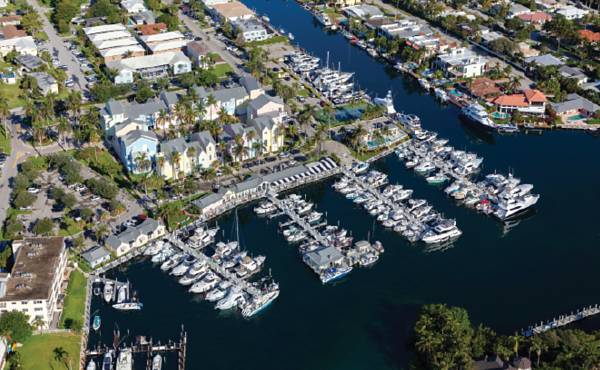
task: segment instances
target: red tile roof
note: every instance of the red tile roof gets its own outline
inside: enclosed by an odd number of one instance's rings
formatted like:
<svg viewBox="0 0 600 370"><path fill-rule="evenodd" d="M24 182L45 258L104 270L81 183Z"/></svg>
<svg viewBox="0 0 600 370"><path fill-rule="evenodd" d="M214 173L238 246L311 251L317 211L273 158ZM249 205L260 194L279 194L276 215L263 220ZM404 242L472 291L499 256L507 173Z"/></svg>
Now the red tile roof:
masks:
<svg viewBox="0 0 600 370"><path fill-rule="evenodd" d="M148 35L152 35L157 34L167 29L167 27L165 23L158 23L154 24L146 24L139 26L139 30L141 34L145 36Z"/></svg>
<svg viewBox="0 0 600 370"><path fill-rule="evenodd" d="M486 97L500 94L501 90L494 81L486 77L482 77L474 80L471 83L470 92L475 96L480 98L484 98Z"/></svg>
<svg viewBox="0 0 600 370"><path fill-rule="evenodd" d="M580 30L578 31L580 39L584 39L590 43L594 43L600 41L600 34L599 32L595 32L585 29L584 30Z"/></svg>
<svg viewBox="0 0 600 370"><path fill-rule="evenodd" d="M527 22L537 24L541 24L549 21L552 20L552 16L550 14L543 12L529 12L531 13L526 13L518 15L516 16L520 19L525 22Z"/></svg>
<svg viewBox="0 0 600 370"><path fill-rule="evenodd" d="M502 106L508 106L527 107L534 103L541 103L546 102L546 97L541 91L533 89L529 89L517 94L503 95L496 98L492 101L494 104Z"/></svg>
<svg viewBox="0 0 600 370"><path fill-rule="evenodd" d="M12 25L8 25L1 28L0 29L0 33L3 35L5 39L10 39L18 37L23 37L27 36L26 32L22 30L16 29L18 28Z"/></svg>

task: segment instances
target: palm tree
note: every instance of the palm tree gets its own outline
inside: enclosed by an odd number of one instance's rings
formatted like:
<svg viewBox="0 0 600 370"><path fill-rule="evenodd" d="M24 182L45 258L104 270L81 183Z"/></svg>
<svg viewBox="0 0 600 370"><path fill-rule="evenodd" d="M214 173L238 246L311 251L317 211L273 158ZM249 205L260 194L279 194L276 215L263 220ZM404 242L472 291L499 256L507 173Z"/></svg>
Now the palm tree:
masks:
<svg viewBox="0 0 600 370"><path fill-rule="evenodd" d="M362 152L362 141L363 137L367 134L366 129L361 125L359 125L353 133L350 140L352 145L359 153Z"/></svg>
<svg viewBox="0 0 600 370"><path fill-rule="evenodd" d="M53 351L55 361L59 362L63 362L68 370L71 370L71 366L70 364L71 362L69 354L63 347L55 347Z"/></svg>
<svg viewBox="0 0 600 370"><path fill-rule="evenodd" d="M97 241L103 240L108 234L109 236L109 230L107 226L108 225L101 223L103 224L99 224L95 231L95 236Z"/></svg>
<svg viewBox="0 0 600 370"><path fill-rule="evenodd" d="M64 139L64 135L69 131L71 127L66 117L60 116L56 128L58 132L59 136L59 141L63 141Z"/></svg>
<svg viewBox="0 0 600 370"><path fill-rule="evenodd" d="M254 142L256 138L257 134L255 130L250 130L246 133L246 137L248 144L249 142L251 146L254 150ZM257 155L255 150L254 156L258 156Z"/></svg>
<svg viewBox="0 0 600 370"><path fill-rule="evenodd" d="M73 118L78 118L82 102L82 97L80 92L76 90L72 90L67 97L67 105L69 109L71 112Z"/></svg>
<svg viewBox="0 0 600 370"><path fill-rule="evenodd" d="M32 322L32 326L38 330L41 328L46 324L44 320L39 317L35 317L37 318Z"/></svg>
<svg viewBox="0 0 600 370"><path fill-rule="evenodd" d="M195 169L197 160L196 161L197 150L194 146L190 146L189 148L188 146L186 153L188 157L189 158L191 159L192 169Z"/></svg>
<svg viewBox="0 0 600 370"><path fill-rule="evenodd" d="M206 99L205 106L206 104L206 109L211 112L209 119L212 119L212 113L214 110L214 109L218 102L217 101L213 94L209 94L207 98Z"/></svg>
<svg viewBox="0 0 600 370"><path fill-rule="evenodd" d="M174 174L174 178L177 179L179 171L179 166L181 158L181 154L179 152L175 151L174 150L171 154L171 159L170 159Z"/></svg>
<svg viewBox="0 0 600 370"><path fill-rule="evenodd" d="M184 121L184 117L186 114L186 104L182 99L175 104L174 111L176 117L179 122L183 122Z"/></svg>
<svg viewBox="0 0 600 370"><path fill-rule="evenodd" d="M157 156L156 161L156 166L159 173L163 172L162 171L163 166L165 162L165 160L164 156L160 155L162 156Z"/></svg>
<svg viewBox="0 0 600 370"><path fill-rule="evenodd" d="M318 150L318 151L319 156L322 150L322 142L324 141L325 135L327 132L327 127L323 124L319 124L316 129L315 134L315 139Z"/></svg>
<svg viewBox="0 0 600 370"><path fill-rule="evenodd" d="M151 164L151 162L148 156L148 154L149 153L141 151L143 152L138 152L134 160L136 165L136 169L141 171L142 172L147 172Z"/></svg>
<svg viewBox="0 0 600 370"><path fill-rule="evenodd" d="M163 135L163 139L166 135L166 130L165 128L166 124L169 120L169 115L165 109L161 109L159 112L158 116L156 119L156 124L158 129L162 131Z"/></svg>
<svg viewBox="0 0 600 370"><path fill-rule="evenodd" d="M245 144L244 139L242 135L236 135L234 139L235 143L234 150L233 148L234 160L236 162L240 162L244 160L244 159L248 154L248 150Z"/></svg>

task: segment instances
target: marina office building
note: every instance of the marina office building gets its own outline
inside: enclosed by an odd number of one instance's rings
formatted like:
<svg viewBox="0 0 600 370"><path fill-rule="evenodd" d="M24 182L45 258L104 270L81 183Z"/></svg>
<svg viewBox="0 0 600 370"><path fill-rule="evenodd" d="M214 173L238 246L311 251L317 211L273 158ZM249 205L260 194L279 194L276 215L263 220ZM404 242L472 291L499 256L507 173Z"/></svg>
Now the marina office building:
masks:
<svg viewBox="0 0 600 370"><path fill-rule="evenodd" d="M60 313L59 300L62 283L66 278L65 273L68 259L63 237L38 237L12 241L14 260L14 265L11 271L0 275L0 313L11 311L20 311L28 315L31 324L41 319L44 324L39 327L41 329L48 328L56 315Z"/></svg>

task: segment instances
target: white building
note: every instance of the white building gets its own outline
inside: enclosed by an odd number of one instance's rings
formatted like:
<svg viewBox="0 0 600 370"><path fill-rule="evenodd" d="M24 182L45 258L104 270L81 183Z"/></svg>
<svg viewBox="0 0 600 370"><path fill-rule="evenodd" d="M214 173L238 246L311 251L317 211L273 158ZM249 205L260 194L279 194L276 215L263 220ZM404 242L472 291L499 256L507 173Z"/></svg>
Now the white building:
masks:
<svg viewBox="0 0 600 370"><path fill-rule="evenodd" d="M131 250L142 246L153 240L165 235L166 231L165 226L153 219L148 218L140 224L136 226L129 227L124 231L116 235L112 235L107 238L105 242L105 246L119 257L127 253Z"/></svg>
<svg viewBox="0 0 600 370"><path fill-rule="evenodd" d="M262 41L268 39L270 36L265 28L262 23L255 18L250 19L237 21L232 23L234 27L238 32L240 38L245 42L249 42Z"/></svg>
<svg viewBox="0 0 600 370"><path fill-rule="evenodd" d="M141 56L145 54L145 50L127 29L123 24L108 24L99 26L84 28L84 32L89 40L95 47L103 58L105 62L109 62L119 60L125 57L130 57Z"/></svg>
<svg viewBox="0 0 600 370"><path fill-rule="evenodd" d="M581 19L586 16L589 12L590 11L578 8L577 8L573 6L564 6L557 10L556 13L557 14L564 16L566 19L570 20L574 20Z"/></svg>
<svg viewBox="0 0 600 370"><path fill-rule="evenodd" d="M439 55L435 63L438 68L444 71L447 77L462 77L467 78L481 76L485 71L487 59L471 50L466 48L457 48L449 51L448 53Z"/></svg>
<svg viewBox="0 0 600 370"><path fill-rule="evenodd" d="M122 0L120 3L121 7L126 10L128 14L134 14L141 13L147 11L147 9L143 0Z"/></svg>
<svg viewBox="0 0 600 370"><path fill-rule="evenodd" d="M33 55L37 55L38 51L34 40L32 36L27 36L23 37L18 37L0 40L0 55L5 56L13 50L20 54Z"/></svg>
<svg viewBox="0 0 600 370"><path fill-rule="evenodd" d="M0 275L0 314L10 311L20 311L28 315L31 324L38 319L44 322L41 328L47 328L55 316L60 313L59 300L62 283L65 278L65 271L68 259L63 237L48 237L46 238L30 238L14 241L12 245L15 263L11 273Z"/></svg>
<svg viewBox="0 0 600 370"><path fill-rule="evenodd" d="M156 54L127 58L106 63L107 67L116 70L117 73L114 79L115 84L133 83L134 79L134 74L138 74L142 79L155 79L170 75L168 74L176 75L190 72L192 68L191 61L180 51L176 52L167 52Z"/></svg>
<svg viewBox="0 0 600 370"><path fill-rule="evenodd" d="M151 53L155 54L159 53L180 51L186 45L188 41L184 37L182 33L178 31L174 31L172 32L167 32L141 36L140 39Z"/></svg>

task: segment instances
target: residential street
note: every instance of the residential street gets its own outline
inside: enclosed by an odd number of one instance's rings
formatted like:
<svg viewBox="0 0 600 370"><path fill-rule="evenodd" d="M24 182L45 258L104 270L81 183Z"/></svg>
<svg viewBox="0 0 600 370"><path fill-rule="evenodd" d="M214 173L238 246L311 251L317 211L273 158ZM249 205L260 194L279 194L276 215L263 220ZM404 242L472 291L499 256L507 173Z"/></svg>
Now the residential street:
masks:
<svg viewBox="0 0 600 370"><path fill-rule="evenodd" d="M208 33L203 31L196 20L184 14L180 10L179 17L195 36L203 38L201 39L207 46L210 51L217 53L222 57L224 61L230 65L237 74L241 74L244 72L237 66L243 64L243 61L233 55L226 49L226 45L218 39L217 40L216 35L213 31Z"/></svg>
<svg viewBox="0 0 600 370"><path fill-rule="evenodd" d="M72 77L75 84L75 88L82 91L86 91L86 82L85 77L79 65L74 58L73 54L66 47L62 38L58 34L46 16L48 9L40 6L36 0L27 0L27 3L34 8L39 15L43 25L43 30L48 37L48 44L49 42L51 52L55 49L58 53L58 58L60 62L68 67L67 73L68 77Z"/></svg>

